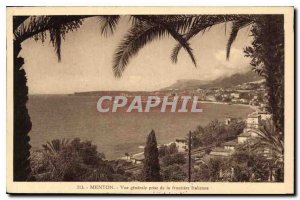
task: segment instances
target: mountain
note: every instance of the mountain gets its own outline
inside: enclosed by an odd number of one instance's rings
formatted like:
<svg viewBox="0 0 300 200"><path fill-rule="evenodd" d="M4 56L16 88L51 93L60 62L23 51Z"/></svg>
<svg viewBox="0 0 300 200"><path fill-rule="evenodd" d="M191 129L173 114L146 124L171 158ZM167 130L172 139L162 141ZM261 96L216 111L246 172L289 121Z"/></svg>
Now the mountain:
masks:
<svg viewBox="0 0 300 200"><path fill-rule="evenodd" d="M211 81L193 80L179 80L175 83L170 86L167 87L160 90L165 90L180 89L178 90L187 89L193 89L200 88L204 89L215 88L220 88L220 87L224 88L228 88L236 86L245 83L259 81L263 79L262 77L251 71L241 74L239 73L226 77L219 78Z"/></svg>
<svg viewBox="0 0 300 200"><path fill-rule="evenodd" d="M181 79L183 80L179 80L175 83L168 87L162 89L160 90L165 90L180 89L178 90L184 89L188 89L197 88L201 85L204 85L209 84L209 81L196 80L192 79Z"/></svg>

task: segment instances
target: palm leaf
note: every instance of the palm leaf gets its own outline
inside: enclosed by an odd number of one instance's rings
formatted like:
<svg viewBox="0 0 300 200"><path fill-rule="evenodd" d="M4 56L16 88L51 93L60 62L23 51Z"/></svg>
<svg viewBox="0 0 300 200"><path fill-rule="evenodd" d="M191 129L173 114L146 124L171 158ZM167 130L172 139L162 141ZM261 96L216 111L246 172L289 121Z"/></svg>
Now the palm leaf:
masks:
<svg viewBox="0 0 300 200"><path fill-rule="evenodd" d="M58 61L61 61L61 51L62 35L62 28L61 26L58 26L54 27L49 30L50 36L50 41L55 49L56 54L58 58Z"/></svg>
<svg viewBox="0 0 300 200"><path fill-rule="evenodd" d="M241 20L239 21L234 21L232 24L232 26L230 34L226 47L226 58L229 59L231 47L236 38L238 33L240 29L244 28L244 27L249 25L253 22L246 20Z"/></svg>
<svg viewBox="0 0 300 200"><path fill-rule="evenodd" d="M194 23L193 18L189 16L189 17L178 15L180 16L134 16L136 17L143 21L145 21L149 23L153 23L160 26L164 27L175 40L186 50L190 57L194 65L197 66L195 57L194 56L192 52L192 49L187 41L179 32L186 31L184 30L191 26L192 25L189 24Z"/></svg>
<svg viewBox="0 0 300 200"><path fill-rule="evenodd" d="M189 53L189 54L192 59L193 63L196 63L195 59L192 53L192 50L183 38L175 31L165 24L157 21L153 22L147 20L149 19L142 18L138 18L141 20L130 29L128 33L121 42L116 50L113 62L113 69L115 77L120 78L129 62L130 59L138 53L140 49L150 42L156 39L160 39L167 36L171 35L176 40L181 43L184 47Z"/></svg>
<svg viewBox="0 0 300 200"><path fill-rule="evenodd" d="M101 24L101 34L105 36L107 36L113 34L116 29L116 27L120 19L120 16L118 15L107 15L105 16L99 16L99 21Z"/></svg>
<svg viewBox="0 0 300 200"><path fill-rule="evenodd" d="M194 19L191 26L190 27L189 31L185 34L184 38L187 42L188 41L195 36L201 32L204 34L207 29L208 31L211 27L219 24L228 22L233 21L247 21L250 25L250 23L254 23L257 17L252 15L201 15L199 16L193 16ZM171 59L173 63L177 63L178 57L178 55L182 47L181 44L177 44L174 48L171 54ZM226 30L226 25L225 28Z"/></svg>

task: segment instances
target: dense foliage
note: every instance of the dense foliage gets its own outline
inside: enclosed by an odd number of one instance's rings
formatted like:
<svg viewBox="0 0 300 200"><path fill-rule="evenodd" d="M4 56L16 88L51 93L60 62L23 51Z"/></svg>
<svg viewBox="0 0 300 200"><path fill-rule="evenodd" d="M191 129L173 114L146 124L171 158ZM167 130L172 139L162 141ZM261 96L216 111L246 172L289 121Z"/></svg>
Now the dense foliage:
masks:
<svg viewBox="0 0 300 200"><path fill-rule="evenodd" d="M96 146L89 141L81 141L77 137L70 142L63 140L53 140L44 145L42 150L34 151L31 157L31 162L32 176L36 178L37 181L122 181L126 181L127 179L125 172L114 167L116 165L105 160L104 154L98 152Z"/></svg>
<svg viewBox="0 0 300 200"><path fill-rule="evenodd" d="M222 143L231 140L235 139L242 132L245 127L245 122L241 121L235 121L228 125L228 126L221 122L217 120L212 120L208 125L204 127L200 126L197 127L195 131L192 132L192 147L195 148L202 146L210 146L214 145L218 146Z"/></svg>
<svg viewBox="0 0 300 200"><path fill-rule="evenodd" d="M146 145L144 149L144 155L145 159L144 160L144 164L142 174L142 179L143 181L154 182L161 181L160 168L159 160L159 156L156 139L155 132L152 130L148 136L147 139Z"/></svg>

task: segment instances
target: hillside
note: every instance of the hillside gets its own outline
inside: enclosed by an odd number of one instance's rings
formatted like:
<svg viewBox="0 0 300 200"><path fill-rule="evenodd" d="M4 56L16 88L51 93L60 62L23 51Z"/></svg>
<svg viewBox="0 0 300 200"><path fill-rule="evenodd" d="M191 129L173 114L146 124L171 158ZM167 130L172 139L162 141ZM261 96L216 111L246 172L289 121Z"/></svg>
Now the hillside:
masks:
<svg viewBox="0 0 300 200"><path fill-rule="evenodd" d="M179 80L175 83L168 87L162 89L160 90L165 90L180 89L178 90L186 89L190 89L203 88L201 89L217 88L221 87L224 88L228 88L236 86L244 83L258 81L264 79L251 71L250 71L243 74L239 74L239 73L232 75L233 76L219 78L215 80L210 81L194 80Z"/></svg>

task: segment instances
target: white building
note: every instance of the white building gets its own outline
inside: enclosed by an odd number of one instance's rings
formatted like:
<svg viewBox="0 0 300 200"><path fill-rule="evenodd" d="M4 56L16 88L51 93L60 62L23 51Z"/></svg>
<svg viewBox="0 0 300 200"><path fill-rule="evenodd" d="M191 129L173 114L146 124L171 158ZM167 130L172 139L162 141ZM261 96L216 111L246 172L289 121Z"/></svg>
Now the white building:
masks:
<svg viewBox="0 0 300 200"><path fill-rule="evenodd" d="M270 113L262 111L260 111L257 113L261 116L261 120L266 120L271 119L272 115Z"/></svg>
<svg viewBox="0 0 300 200"><path fill-rule="evenodd" d="M224 149L229 150L230 150L234 151L236 146L238 145L238 142L236 140L233 140L226 142L223 144L224 148Z"/></svg>
<svg viewBox="0 0 300 200"><path fill-rule="evenodd" d="M244 131L244 132L239 135L238 136L238 144L242 144L243 143L251 137L251 133L249 132Z"/></svg>
<svg viewBox="0 0 300 200"><path fill-rule="evenodd" d="M188 148L187 142L186 139L176 139L175 142L176 146L178 150L178 152L185 152Z"/></svg>
<svg viewBox="0 0 300 200"><path fill-rule="evenodd" d="M138 153L140 154L136 154L130 157L130 161L131 160L133 164L142 164L144 159L144 153Z"/></svg>
<svg viewBox="0 0 300 200"><path fill-rule="evenodd" d="M261 124L261 117L260 115L256 113L251 113L253 114L249 114L246 121L246 128L249 129L258 129Z"/></svg>
<svg viewBox="0 0 300 200"><path fill-rule="evenodd" d="M240 94L238 93L231 93L231 95L230 93L231 97L236 98L240 98Z"/></svg>

